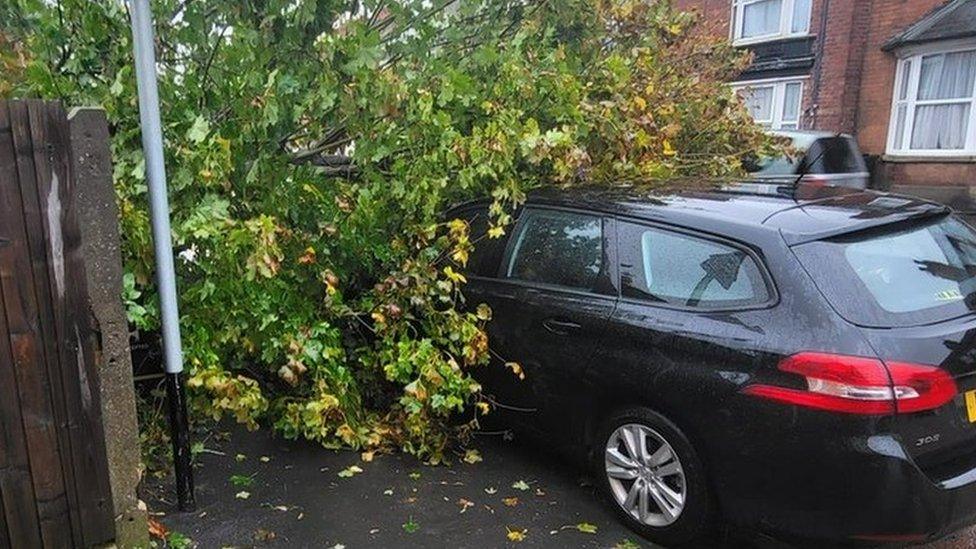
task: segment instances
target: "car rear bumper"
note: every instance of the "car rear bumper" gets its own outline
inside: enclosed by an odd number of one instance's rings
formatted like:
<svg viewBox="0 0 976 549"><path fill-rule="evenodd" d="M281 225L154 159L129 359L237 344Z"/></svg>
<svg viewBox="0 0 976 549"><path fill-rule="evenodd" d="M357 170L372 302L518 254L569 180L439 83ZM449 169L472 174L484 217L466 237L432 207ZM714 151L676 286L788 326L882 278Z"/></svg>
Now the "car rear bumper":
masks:
<svg viewBox="0 0 976 549"><path fill-rule="evenodd" d="M809 436L801 435L802 444L791 444L788 439L778 446L771 456L755 456L760 461L750 474L737 477L734 481L721 480L716 488L723 513L731 523L793 539L878 543L883 542L917 542L939 538L976 522L976 470L959 475L950 481L935 482L916 466L897 439L892 435L857 436L835 439L821 436L818 445L811 445Z"/></svg>

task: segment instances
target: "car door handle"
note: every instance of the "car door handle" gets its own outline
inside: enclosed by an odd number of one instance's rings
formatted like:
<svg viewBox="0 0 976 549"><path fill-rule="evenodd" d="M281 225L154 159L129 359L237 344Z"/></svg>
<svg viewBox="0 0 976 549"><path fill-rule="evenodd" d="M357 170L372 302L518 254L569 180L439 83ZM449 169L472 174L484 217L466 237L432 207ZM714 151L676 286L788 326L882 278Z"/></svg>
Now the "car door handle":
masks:
<svg viewBox="0 0 976 549"><path fill-rule="evenodd" d="M560 335L565 335L581 328L580 324L570 321L552 318L543 321L543 326L550 332Z"/></svg>

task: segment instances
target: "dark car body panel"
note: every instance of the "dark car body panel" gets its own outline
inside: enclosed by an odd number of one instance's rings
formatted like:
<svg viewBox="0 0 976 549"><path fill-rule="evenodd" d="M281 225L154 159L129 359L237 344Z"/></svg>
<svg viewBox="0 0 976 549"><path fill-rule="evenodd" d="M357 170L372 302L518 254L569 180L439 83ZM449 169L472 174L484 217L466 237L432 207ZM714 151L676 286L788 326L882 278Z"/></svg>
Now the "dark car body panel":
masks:
<svg viewBox="0 0 976 549"><path fill-rule="evenodd" d="M910 421L896 421L896 428L914 461L933 483L950 487L958 485L961 480L976 473L976 427L968 420L963 392L976 389L976 316L968 316L928 325L889 329L863 329L869 341L882 359L896 359L938 365L952 375L960 392L950 405L928 413L913 416Z"/></svg>
<svg viewBox="0 0 976 549"><path fill-rule="evenodd" d="M931 363L934 356L957 377L960 388L976 388L976 319L965 319L937 327L918 327L909 331L864 329L847 322L833 308L793 254L792 244L947 212L942 205L886 194L819 187L783 195L757 195L735 190L701 190L667 194L635 188L550 191L531 194L524 208L569 208L603 216L610 284L592 293L539 287L474 272L464 293L471 305L486 301L495 311L489 330L491 345L503 359L522 363L527 378L520 382L500 362L475 373L488 393L507 406L506 414L551 444L582 458L600 450L595 434L601 420L611 412L637 406L653 408L678 424L699 450L721 513L733 524L802 538L848 540L869 536L938 536L973 520L976 509L976 461L966 424L957 424L958 433L945 433L945 445L961 448L962 457L925 460L925 453L909 446L935 424L899 416L852 416L773 403L741 393L746 385L778 380L777 363L786 356L804 350ZM769 301L727 310L696 310L620 296L617 266L631 261L614 240L622 223L636 223L723 242L747 252L759 262L771 285ZM546 328L546 320L557 319L578 326L562 334ZM453 209L449 216L482 208L486 202L472 202ZM929 415L959 413L957 402ZM493 259L500 265L504 251L495 250ZM505 239L491 246L508 248Z"/></svg>

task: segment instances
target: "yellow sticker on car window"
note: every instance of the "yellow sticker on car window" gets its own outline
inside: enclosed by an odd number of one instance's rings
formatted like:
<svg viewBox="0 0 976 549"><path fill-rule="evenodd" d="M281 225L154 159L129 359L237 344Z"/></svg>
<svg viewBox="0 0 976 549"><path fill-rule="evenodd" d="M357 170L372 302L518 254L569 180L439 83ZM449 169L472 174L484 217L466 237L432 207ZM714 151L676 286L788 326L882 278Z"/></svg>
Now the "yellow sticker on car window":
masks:
<svg viewBox="0 0 976 549"><path fill-rule="evenodd" d="M935 296L937 300L946 301L951 301L960 300L964 298L960 291L956 289L952 289L954 290L949 290L938 292Z"/></svg>

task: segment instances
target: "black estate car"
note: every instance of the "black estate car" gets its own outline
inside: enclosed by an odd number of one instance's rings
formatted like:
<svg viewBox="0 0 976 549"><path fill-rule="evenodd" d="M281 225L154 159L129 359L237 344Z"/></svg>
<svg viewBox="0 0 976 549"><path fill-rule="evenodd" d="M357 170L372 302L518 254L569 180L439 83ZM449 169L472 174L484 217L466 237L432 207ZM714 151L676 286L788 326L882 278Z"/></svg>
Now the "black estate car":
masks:
<svg viewBox="0 0 976 549"><path fill-rule="evenodd" d="M525 371L524 381L502 366L481 369L484 390L514 415L522 429L592 462L608 500L630 527L663 546L693 543L719 521L792 539L863 543L911 543L936 538L976 520L976 233L944 206L908 197L849 189L799 186L759 195L737 188L657 195L637 189L548 191L531 195L504 239L481 239L468 266L467 302L489 304L495 313L489 329L493 350L504 360L518 362ZM470 202L449 213L469 220L475 238L486 233L486 202Z"/></svg>

